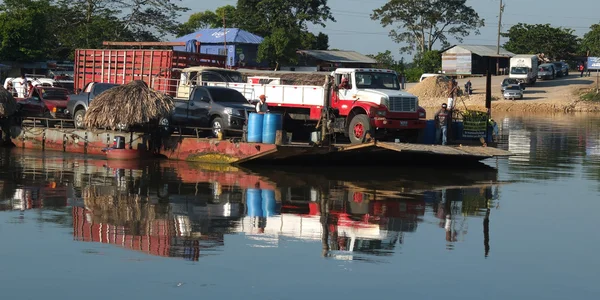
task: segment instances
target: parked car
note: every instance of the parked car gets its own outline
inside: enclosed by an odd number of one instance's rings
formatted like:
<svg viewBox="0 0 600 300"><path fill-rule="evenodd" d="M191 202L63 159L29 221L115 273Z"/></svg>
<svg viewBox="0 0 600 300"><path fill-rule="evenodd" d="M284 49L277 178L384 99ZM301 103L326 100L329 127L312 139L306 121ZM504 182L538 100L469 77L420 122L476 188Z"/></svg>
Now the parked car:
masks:
<svg viewBox="0 0 600 300"><path fill-rule="evenodd" d="M505 99L514 99L512 100L519 99L523 99L523 90L521 86L517 84L509 84L505 89L503 93L504 100Z"/></svg>
<svg viewBox="0 0 600 300"><path fill-rule="evenodd" d="M426 73L422 74L419 80L419 82L421 82L427 78L432 77L442 77L446 80L447 80L451 79L447 76L443 74L431 73Z"/></svg>
<svg viewBox="0 0 600 300"><path fill-rule="evenodd" d="M556 72L556 76L558 77L562 77L567 75L568 71L568 69L565 70L565 64L564 66L563 62L553 62L552 64L554 65Z"/></svg>
<svg viewBox="0 0 600 300"><path fill-rule="evenodd" d="M566 62L562 61L561 60L562 67L562 71L564 75L564 76L568 76L569 74L569 66Z"/></svg>
<svg viewBox="0 0 600 300"><path fill-rule="evenodd" d="M523 82L521 82L516 78L506 78L502 81L501 86L501 90L503 93L508 85L516 84L521 86L522 90L525 90L525 87Z"/></svg>
<svg viewBox="0 0 600 300"><path fill-rule="evenodd" d="M85 114L88 108L90 103L96 96L109 89L113 87L118 86L118 84L102 83L98 83L92 82L87 84L81 93L77 94L70 95L69 100L67 104L67 113L71 119L72 117L76 128L84 128L83 123Z"/></svg>
<svg viewBox="0 0 600 300"><path fill-rule="evenodd" d="M543 64L539 66L538 71L538 79L555 79L556 77L556 70L554 64L546 63L548 64Z"/></svg>
<svg viewBox="0 0 600 300"><path fill-rule="evenodd" d="M69 99L68 89L52 87L38 86L33 89L30 97L24 99L17 102L17 107L18 115L22 118L45 118L45 120L41 120L42 124L52 127L61 121L52 121L52 119L66 119L69 117L66 113L67 103Z"/></svg>
<svg viewBox="0 0 600 300"><path fill-rule="evenodd" d="M238 91L230 88L211 86L197 86L192 89L189 99L174 98L175 107L170 117L159 121L159 126L177 125L189 127L211 128L213 135L217 136L219 132L225 133L231 130L242 130L245 124L247 113L254 111L255 107L247 102L249 101Z"/></svg>

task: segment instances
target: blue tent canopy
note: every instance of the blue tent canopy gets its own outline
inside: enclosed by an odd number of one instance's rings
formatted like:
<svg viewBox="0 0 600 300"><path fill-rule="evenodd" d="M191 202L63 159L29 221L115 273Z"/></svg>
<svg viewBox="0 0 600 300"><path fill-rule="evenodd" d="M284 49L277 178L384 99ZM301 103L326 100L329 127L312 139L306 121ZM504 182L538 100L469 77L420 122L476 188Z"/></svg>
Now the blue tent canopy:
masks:
<svg viewBox="0 0 600 300"><path fill-rule="evenodd" d="M228 28L224 30L223 28L217 28L215 29L203 29L187 35L178 38L172 41L175 42L187 42L190 40L196 40L203 44L221 44L225 43L232 44L260 44L263 40L263 38L249 32L235 28Z"/></svg>

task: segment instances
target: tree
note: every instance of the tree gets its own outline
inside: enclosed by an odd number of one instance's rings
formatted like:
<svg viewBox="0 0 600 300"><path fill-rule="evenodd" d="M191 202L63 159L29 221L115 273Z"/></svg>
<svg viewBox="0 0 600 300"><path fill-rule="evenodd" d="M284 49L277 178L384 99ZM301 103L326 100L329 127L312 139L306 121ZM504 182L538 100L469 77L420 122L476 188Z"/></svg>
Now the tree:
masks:
<svg viewBox="0 0 600 300"><path fill-rule="evenodd" d="M441 70L441 65L442 61L441 52L436 50L431 50L433 51L428 51L422 54L420 53L415 56L414 60L417 67L421 69L426 73L436 73Z"/></svg>
<svg viewBox="0 0 600 300"><path fill-rule="evenodd" d="M299 33L290 32L282 28L278 28L270 35L264 38L263 42L259 45L257 57L258 61L268 61L270 65L274 66L276 71L282 63L296 63L296 50L298 47L300 39L299 37Z"/></svg>
<svg viewBox="0 0 600 300"><path fill-rule="evenodd" d="M595 24L590 27L590 31L584 35L583 40L582 38L581 44L582 52L587 54L588 50L590 56L600 56L600 24Z"/></svg>
<svg viewBox="0 0 600 300"><path fill-rule="evenodd" d="M237 4L237 8L240 28L247 30L261 36L269 36L276 28L293 29L299 29L306 32L308 23L325 27L326 21L335 21L326 0L238 0Z"/></svg>
<svg viewBox="0 0 600 300"><path fill-rule="evenodd" d="M232 28L238 27L237 14L236 7L229 5L217 8L214 12L209 10L202 12L197 12L192 14L187 21L179 25L177 29L177 36L180 37L194 32L199 29L210 28L222 28L224 19L225 19L225 26Z"/></svg>
<svg viewBox="0 0 600 300"><path fill-rule="evenodd" d="M567 59L577 52L579 43L579 38L574 34L574 30L560 27L553 27L548 24L526 24L520 23L511 27L507 33L501 34L510 39L504 45L505 49L514 53L521 54L538 54L543 53L551 59Z"/></svg>
<svg viewBox="0 0 600 300"><path fill-rule="evenodd" d="M384 52L380 52L375 55L370 54L366 56L373 58L377 61L376 67L380 69L388 69L396 71L399 74L404 74L406 70L405 64L403 59L397 61L393 56L391 50L387 50Z"/></svg>
<svg viewBox="0 0 600 300"><path fill-rule="evenodd" d="M378 9L374 9L371 19L380 21L383 27L395 25L396 29L390 31L389 35L396 43L407 43L408 45L400 48L401 53L411 53L415 50L422 53L432 50L437 41L447 45L449 36L461 41L473 31L479 35L479 28L484 26L484 21L471 6L466 5L466 0L391 0Z"/></svg>
<svg viewBox="0 0 600 300"><path fill-rule="evenodd" d="M0 7L0 36L2 39L0 46L0 57L7 60L23 61L40 60L46 59L51 49L55 48L56 44L50 39L52 33L46 25L50 22L50 16L47 12L53 10L49 1L45 0L36 1L28 0L5 0Z"/></svg>

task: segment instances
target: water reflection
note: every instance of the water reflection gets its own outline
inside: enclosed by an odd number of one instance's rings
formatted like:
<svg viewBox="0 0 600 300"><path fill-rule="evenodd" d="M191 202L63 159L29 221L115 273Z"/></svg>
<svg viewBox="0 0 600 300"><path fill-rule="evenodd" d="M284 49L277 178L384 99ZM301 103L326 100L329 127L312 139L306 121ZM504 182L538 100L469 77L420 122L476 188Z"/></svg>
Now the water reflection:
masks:
<svg viewBox="0 0 600 300"><path fill-rule="evenodd" d="M560 114L539 116L533 115L524 115L498 116L502 138L501 146L516 155L509 158L508 163L510 173L521 179L552 180L577 176L580 172L579 166L583 166L583 172L592 179L599 180L600 169L599 156L600 134L597 129L600 125L600 117L591 115L573 115Z"/></svg>
<svg viewBox="0 0 600 300"><path fill-rule="evenodd" d="M74 239L78 241L109 244L158 256L182 258L195 261L204 256L220 254L225 246L225 235L241 235L250 247L293 247L298 241L319 244L323 256L336 259L373 261L394 254L407 240L407 233L417 233L422 222L437 224L448 249L452 249L467 237L469 219L479 219L475 225L489 231L489 226L485 225L498 194L497 170L489 168L467 172L429 169L397 169L392 174L388 170L350 169L323 170L317 173L305 167L286 171L277 169L243 170L232 167L199 165L168 161L144 163L110 162L56 153L25 152L16 149L12 154L3 153L2 161L0 210L53 210L64 214L40 221L72 226Z"/></svg>

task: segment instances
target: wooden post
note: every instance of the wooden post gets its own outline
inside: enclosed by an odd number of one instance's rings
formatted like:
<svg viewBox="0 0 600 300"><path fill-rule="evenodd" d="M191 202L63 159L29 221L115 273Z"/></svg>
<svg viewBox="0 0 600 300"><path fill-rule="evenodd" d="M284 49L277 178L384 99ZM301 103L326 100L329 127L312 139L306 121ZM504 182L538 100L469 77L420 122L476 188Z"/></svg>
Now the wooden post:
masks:
<svg viewBox="0 0 600 300"><path fill-rule="evenodd" d="M284 141L283 137L284 135L282 130L277 130L276 132L275 141L275 145L281 145L285 142Z"/></svg>

